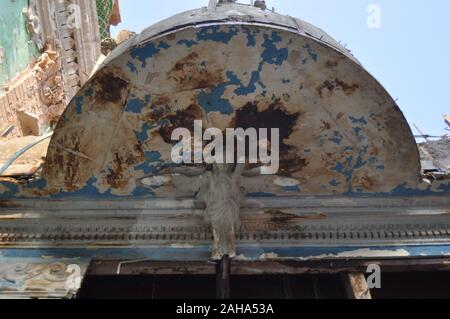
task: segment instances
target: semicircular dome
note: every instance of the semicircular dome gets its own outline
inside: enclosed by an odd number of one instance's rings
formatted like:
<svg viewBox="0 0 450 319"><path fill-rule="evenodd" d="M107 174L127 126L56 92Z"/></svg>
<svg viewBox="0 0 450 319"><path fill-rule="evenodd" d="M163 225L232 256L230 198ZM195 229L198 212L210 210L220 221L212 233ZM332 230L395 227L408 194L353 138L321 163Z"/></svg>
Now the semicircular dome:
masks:
<svg viewBox="0 0 450 319"><path fill-rule="evenodd" d="M73 100L62 117L52 140L43 174L50 192L76 192L87 188L94 193L118 196L146 196L171 197L194 196L198 189L195 179L178 175L166 176L160 172L174 165L171 159L173 129L181 127L192 128L194 120L202 120L204 128L280 128L280 169L277 175L257 176L243 179L242 186L247 194L263 196L320 195L363 193L388 193L400 185L416 186L419 182L420 168L419 154L411 131L400 109L382 86L342 47L319 29L297 19L266 12L249 6L233 5L220 7L215 11L204 9L187 12L153 26L117 48Z"/></svg>

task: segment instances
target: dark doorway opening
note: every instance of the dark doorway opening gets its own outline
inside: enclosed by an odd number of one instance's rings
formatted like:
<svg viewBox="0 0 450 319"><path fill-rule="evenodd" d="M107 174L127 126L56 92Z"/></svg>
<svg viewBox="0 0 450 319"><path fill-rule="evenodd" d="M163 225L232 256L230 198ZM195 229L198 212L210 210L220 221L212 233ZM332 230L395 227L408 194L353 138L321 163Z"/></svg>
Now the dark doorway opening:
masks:
<svg viewBox="0 0 450 319"><path fill-rule="evenodd" d="M214 299L216 295L216 277L212 275L174 275L142 276L95 276L89 275L85 277L78 298L83 299ZM343 299L347 298L341 275L337 274L323 274L319 275L248 275L230 276L230 299ZM410 273L384 273L382 279L382 289L371 289L373 299L410 298L439 298L450 299L450 272L412 272Z"/></svg>
<svg viewBox="0 0 450 319"><path fill-rule="evenodd" d="M157 276L86 276L79 294L79 299L212 299L216 297L216 277L212 275L159 275ZM318 276L302 275L275 275L243 276L231 276L230 285L231 299L303 299L326 298L346 298L345 291L340 282L340 275L322 275Z"/></svg>

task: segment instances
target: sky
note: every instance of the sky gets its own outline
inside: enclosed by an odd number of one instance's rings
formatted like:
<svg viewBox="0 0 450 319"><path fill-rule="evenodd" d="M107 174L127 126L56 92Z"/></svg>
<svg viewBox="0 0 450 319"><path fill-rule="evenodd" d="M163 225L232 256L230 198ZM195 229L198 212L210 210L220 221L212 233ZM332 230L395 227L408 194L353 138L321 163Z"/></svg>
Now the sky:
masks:
<svg viewBox="0 0 450 319"><path fill-rule="evenodd" d="M446 0L317 0L310 1L298 0L266 0L267 5L281 14L287 14L301 19L321 28L337 40L347 45L354 55L363 65L388 91L397 102L405 115L415 134L420 134L414 129L413 124L417 125L424 134L440 136L450 133L446 128L443 118L443 114L450 114L450 1ZM209 0L120 0L122 23L111 30L114 37L122 28L138 32L157 22L183 11L207 6ZM367 9L373 4L378 5L380 28L369 28L367 22L374 12ZM250 3L250 0L241 0L240 3Z"/></svg>

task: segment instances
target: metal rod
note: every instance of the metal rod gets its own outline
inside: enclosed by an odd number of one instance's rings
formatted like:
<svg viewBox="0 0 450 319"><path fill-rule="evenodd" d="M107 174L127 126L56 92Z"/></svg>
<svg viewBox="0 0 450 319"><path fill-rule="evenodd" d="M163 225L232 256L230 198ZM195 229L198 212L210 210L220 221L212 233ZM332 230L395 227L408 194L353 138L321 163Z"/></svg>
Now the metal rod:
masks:
<svg viewBox="0 0 450 319"><path fill-rule="evenodd" d="M320 289L320 285L318 275L314 275L314 273L311 277L313 287L314 297L316 299L321 299L322 297L322 295Z"/></svg>
<svg viewBox="0 0 450 319"><path fill-rule="evenodd" d="M230 299L230 259L228 255L225 255L221 260L217 262L216 283L216 295L217 299L225 300L226 299Z"/></svg>
<svg viewBox="0 0 450 319"><path fill-rule="evenodd" d="M12 124L11 126L7 127L0 135L0 137L5 137L11 133L15 128Z"/></svg>
<svg viewBox="0 0 450 319"><path fill-rule="evenodd" d="M445 123L448 125L448 129L447 127L446 130L450 130L450 115L445 115L444 118Z"/></svg>
<svg viewBox="0 0 450 319"><path fill-rule="evenodd" d="M425 138L426 135L422 133L422 132L418 126L414 123L413 124L415 128L420 134L420 135L424 137L426 141L430 141L429 140L426 136Z"/></svg>
<svg viewBox="0 0 450 319"><path fill-rule="evenodd" d="M289 276L286 274L285 273L282 277L284 296L284 297L289 300L294 299L290 281Z"/></svg>

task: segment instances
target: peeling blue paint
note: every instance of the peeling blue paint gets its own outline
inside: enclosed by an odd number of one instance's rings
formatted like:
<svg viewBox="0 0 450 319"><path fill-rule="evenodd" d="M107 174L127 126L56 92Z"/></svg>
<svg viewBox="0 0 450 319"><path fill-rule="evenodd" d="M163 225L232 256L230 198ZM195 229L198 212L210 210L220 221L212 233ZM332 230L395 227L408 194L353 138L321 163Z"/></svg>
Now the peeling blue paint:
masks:
<svg viewBox="0 0 450 319"><path fill-rule="evenodd" d="M29 182L27 185L28 188L35 189L44 190L47 186L48 185L47 181L43 178L38 178L40 179L35 179Z"/></svg>
<svg viewBox="0 0 450 319"><path fill-rule="evenodd" d="M300 187L297 185L295 186L285 186L283 187L283 191L287 192L296 193L300 193L301 191Z"/></svg>
<svg viewBox="0 0 450 319"><path fill-rule="evenodd" d="M145 155L146 159L144 163L135 167L135 170L143 171L146 174L154 174L160 171L161 169L162 162L161 161L161 155L159 152L153 151L149 151L151 152L145 152Z"/></svg>
<svg viewBox="0 0 450 319"><path fill-rule="evenodd" d="M335 179L331 181L330 180L330 185L336 187L340 185L341 183Z"/></svg>
<svg viewBox="0 0 450 319"><path fill-rule="evenodd" d="M6 188L8 190L0 194L0 199L4 199L10 197L16 197L19 193L20 191L19 186L18 184L6 181L2 181L4 182L0 182L0 185Z"/></svg>
<svg viewBox="0 0 450 319"><path fill-rule="evenodd" d="M360 118L352 117L354 116L349 116L350 121L351 119L352 124L360 124L367 125L368 123L365 118L364 116Z"/></svg>
<svg viewBox="0 0 450 319"><path fill-rule="evenodd" d="M92 97L94 92L93 88L91 87L90 87L86 89L85 92L85 96L88 97Z"/></svg>
<svg viewBox="0 0 450 319"><path fill-rule="evenodd" d="M368 151L368 147L366 146L358 151L358 157L350 156L346 157L344 162L340 162L335 165L332 169L345 177L348 185L348 190L344 195L351 195L353 192L352 185L354 172L365 166L368 162L363 160ZM344 148L344 152L349 151L353 151L352 147L348 146Z"/></svg>
<svg viewBox="0 0 450 319"><path fill-rule="evenodd" d="M75 100L76 106L76 112L77 114L81 114L82 113L82 109L84 102L84 97L82 96L78 96L78 98L77 96Z"/></svg>
<svg viewBox="0 0 450 319"><path fill-rule="evenodd" d="M278 196L276 194L261 192L255 192L251 193L247 193L247 196L252 197L274 197Z"/></svg>
<svg viewBox="0 0 450 319"><path fill-rule="evenodd" d="M228 100L222 98L226 88L229 83L224 83L217 86L213 86L209 89L212 91L208 93L204 90L201 91L198 97L198 102L200 106L204 109L206 113L214 112L218 112L229 115L235 111Z"/></svg>
<svg viewBox="0 0 450 319"><path fill-rule="evenodd" d="M442 184L436 189L443 192L437 192L433 191L432 186L433 185L429 185L426 189L422 190L411 188L407 186L407 182L400 185L393 189L390 193L390 195L397 196L424 196L431 195L446 194L450 194L450 182L446 184Z"/></svg>
<svg viewBox="0 0 450 319"><path fill-rule="evenodd" d="M4 263L32 263L31 259L35 259L42 260L42 256L52 256L52 260L64 259L68 264L72 259L76 265L82 262L88 264L87 260L129 260L148 259L158 261L205 261L210 260L211 254L211 245L198 245L188 249L178 248L152 247L138 248L134 247L130 248L50 248L28 249L4 249L0 250L0 261ZM416 257L445 257L449 255L450 251L450 247L447 243L440 245L404 245L400 246L396 245L391 246L387 245L370 247L360 246L348 247L336 246L312 246L278 247L259 245L240 245L237 250L237 254L244 256L251 260L260 260L261 256L269 253L280 258L286 259L293 258L318 258L325 260L335 258L342 254L365 250L372 252L380 251L385 252L385 257L407 258ZM399 257L397 253L399 250L408 252L409 257ZM74 261L74 256L78 257Z"/></svg>
<svg viewBox="0 0 450 319"><path fill-rule="evenodd" d="M229 31L223 31L220 26L209 26L211 27L202 28L197 34L197 40L200 41L210 41L221 42L225 44L228 44L231 40L232 38L238 34L238 29L235 27L229 27Z"/></svg>
<svg viewBox="0 0 450 319"><path fill-rule="evenodd" d="M95 184L97 183L97 179L95 177L91 177L83 188L73 192L63 192L56 194L51 195L51 198L56 199L70 198L77 197L89 198L98 197L114 197L109 191L105 193L101 193L96 187Z"/></svg>
<svg viewBox="0 0 450 319"><path fill-rule="evenodd" d="M343 141L343 136L341 135L339 131L335 131L334 133L334 137L329 139L329 140L338 145L341 145L342 139Z"/></svg>
<svg viewBox="0 0 450 319"><path fill-rule="evenodd" d="M362 128L358 127L353 127L353 130L358 139L359 142L363 142L366 138L365 136L361 134L362 132Z"/></svg>
<svg viewBox="0 0 450 319"><path fill-rule="evenodd" d="M240 87L235 90L235 94L242 96L250 94L256 92L256 84L258 84L264 89L267 87L262 83L260 75L261 72L265 63L280 65L288 58L288 49L286 48L278 49L275 44L282 40L278 33L274 31L270 37L266 33L264 36L265 41L262 45L265 49L261 55L262 60L259 65L257 70L252 71L250 80L248 85L243 85L241 80L239 80L237 76L231 72L227 73L229 79L231 84L240 85ZM290 81L285 79L282 83L288 83L284 81Z"/></svg>
<svg viewBox="0 0 450 319"><path fill-rule="evenodd" d="M446 193L450 193L450 182L446 184L441 184L437 189L445 192Z"/></svg>
<svg viewBox="0 0 450 319"><path fill-rule="evenodd" d="M263 62L271 64L282 65L284 61L286 61L288 57L289 53L288 49L284 48L278 49L275 44L281 42L282 38L279 36L278 32L273 31L270 37L266 34L264 34L264 42L262 45L265 49L261 55Z"/></svg>
<svg viewBox="0 0 450 319"><path fill-rule="evenodd" d="M242 28L247 35L247 46L250 47L255 47L256 43L256 40L254 35L251 29L250 29L246 27L242 27Z"/></svg>
<svg viewBox="0 0 450 319"><path fill-rule="evenodd" d="M140 99L136 98L133 98L129 99L126 105L125 111L137 114L140 114L142 111L145 105Z"/></svg>
<svg viewBox="0 0 450 319"><path fill-rule="evenodd" d="M318 55L314 49L312 48L310 44L306 44L304 47L306 50L307 48L308 53L315 63L316 62L318 61Z"/></svg>
<svg viewBox="0 0 450 319"><path fill-rule="evenodd" d="M152 57L160 52L160 48L157 48L154 43L149 43L142 47L135 47L130 50L130 54L133 59L137 59L142 62L142 68L146 68L146 60Z"/></svg>
<svg viewBox="0 0 450 319"><path fill-rule="evenodd" d="M149 139L148 132L152 127L151 124L147 123L143 123L145 124L142 127L142 128L141 132L139 132L135 131L136 136L140 142L144 143L145 142Z"/></svg>
<svg viewBox="0 0 450 319"><path fill-rule="evenodd" d="M163 49L169 49L171 47L168 43L161 41L158 46L158 48Z"/></svg>
<svg viewBox="0 0 450 319"><path fill-rule="evenodd" d="M184 39L177 42L180 45L184 45L189 48L191 48L195 45L199 45L197 44L199 43L193 40L190 40Z"/></svg>
<svg viewBox="0 0 450 319"><path fill-rule="evenodd" d="M132 191L132 196L137 197L148 197L148 196L152 197L156 195L154 191L152 189L141 186L137 186L133 192Z"/></svg>
<svg viewBox="0 0 450 319"><path fill-rule="evenodd" d="M335 167L332 168L337 172L341 174L344 174L345 172L345 168L343 164L341 163L337 163Z"/></svg>
<svg viewBox="0 0 450 319"><path fill-rule="evenodd" d="M128 61L127 66L130 70L133 73L138 74L138 71L135 65L130 61Z"/></svg>
<svg viewBox="0 0 450 319"><path fill-rule="evenodd" d="M264 89L265 89L268 87L260 80L259 79L257 83Z"/></svg>
<svg viewBox="0 0 450 319"><path fill-rule="evenodd" d="M260 82L260 72L258 71L253 71L252 74L251 78L248 85L247 86L243 86L243 85L235 90L235 92L236 94L241 96L243 95L247 95L255 92L256 90L256 83Z"/></svg>

